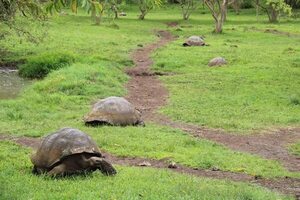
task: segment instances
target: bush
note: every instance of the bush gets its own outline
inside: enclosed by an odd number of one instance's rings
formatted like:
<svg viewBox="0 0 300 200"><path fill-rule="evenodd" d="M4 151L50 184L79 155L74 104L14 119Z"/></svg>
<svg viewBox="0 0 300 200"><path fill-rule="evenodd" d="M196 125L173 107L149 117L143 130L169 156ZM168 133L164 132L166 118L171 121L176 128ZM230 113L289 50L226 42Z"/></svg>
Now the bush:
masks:
<svg viewBox="0 0 300 200"><path fill-rule="evenodd" d="M253 6L254 4L255 3L251 1L253 0L243 0L241 3L241 8L243 9L247 9L255 7Z"/></svg>
<svg viewBox="0 0 300 200"><path fill-rule="evenodd" d="M24 65L21 66L19 72L20 76L33 79L34 78L43 78L49 73L53 70L57 70L58 69L69 65L75 61L75 58L73 54L67 53L63 52L65 53L46 53L36 56L29 57L26 61Z"/></svg>

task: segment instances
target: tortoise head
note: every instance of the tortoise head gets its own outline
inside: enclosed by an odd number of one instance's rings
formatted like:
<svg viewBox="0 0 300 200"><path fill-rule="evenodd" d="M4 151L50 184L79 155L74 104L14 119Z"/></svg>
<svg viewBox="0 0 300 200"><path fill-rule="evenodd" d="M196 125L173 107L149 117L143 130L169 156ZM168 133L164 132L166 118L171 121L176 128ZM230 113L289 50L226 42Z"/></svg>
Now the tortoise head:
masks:
<svg viewBox="0 0 300 200"><path fill-rule="evenodd" d="M115 175L117 172L113 166L108 162L104 159L100 157L92 157L91 160L92 163L91 164L99 169L103 174L108 175Z"/></svg>

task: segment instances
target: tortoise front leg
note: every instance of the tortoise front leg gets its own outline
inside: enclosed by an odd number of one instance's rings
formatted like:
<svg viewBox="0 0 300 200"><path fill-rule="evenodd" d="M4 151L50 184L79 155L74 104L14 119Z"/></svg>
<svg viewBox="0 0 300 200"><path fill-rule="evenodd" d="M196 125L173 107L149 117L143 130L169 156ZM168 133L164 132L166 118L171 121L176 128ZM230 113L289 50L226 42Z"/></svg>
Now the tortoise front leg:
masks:
<svg viewBox="0 0 300 200"><path fill-rule="evenodd" d="M91 159L95 164L97 167L103 174L108 175L115 175L117 172L113 166L108 162L102 158L96 157L91 157Z"/></svg>
<svg viewBox="0 0 300 200"><path fill-rule="evenodd" d="M45 171L41 169L34 165L32 171L33 174L38 175L39 175L45 172Z"/></svg>

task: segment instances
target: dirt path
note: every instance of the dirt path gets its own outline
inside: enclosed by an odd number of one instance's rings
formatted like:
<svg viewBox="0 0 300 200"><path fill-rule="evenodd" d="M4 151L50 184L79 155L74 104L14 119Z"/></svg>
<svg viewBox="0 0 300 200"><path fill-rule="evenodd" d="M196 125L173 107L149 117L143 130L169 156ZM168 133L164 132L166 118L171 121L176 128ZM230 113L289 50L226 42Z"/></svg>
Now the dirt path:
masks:
<svg viewBox="0 0 300 200"><path fill-rule="evenodd" d="M175 164L175 167L171 167L168 159L157 160L144 158L130 157L123 157L113 155L107 152L102 152L103 156L108 160L114 164L126 166L144 167L148 167L162 169L167 169L178 173L191 175L199 177L204 177L224 180L228 180L236 182L248 182L253 184L257 184L261 186L287 194L295 195L296 197L300 195L300 183L299 179L291 178L267 179L255 177L246 174L240 173L236 173L224 171L216 170L206 170L184 166L179 164ZM23 137L16 137L9 135L0 135L0 140L7 140L12 141L22 146L29 147L36 150L40 142L40 138ZM150 166L140 166L146 163Z"/></svg>
<svg viewBox="0 0 300 200"><path fill-rule="evenodd" d="M225 133L220 130L207 129L205 128L180 122L175 122L164 116L154 112L159 108L166 104L168 97L168 91L153 72L150 71L150 67L153 63L150 56L153 51L165 45L175 39L168 31L159 31L158 34L161 38L157 42L149 45L143 48L138 49L132 54L132 58L135 64L135 67L125 71L132 77L127 86L129 93L126 98L136 106L142 113L145 120L152 121L159 124L181 129L182 130L191 134L196 137L205 138L224 145L234 150L256 154L268 159L279 160L289 171L300 171L300 158L289 154L286 148L287 145L300 139L300 128L288 129L281 129L270 132L267 134L256 134L252 136L242 136Z"/></svg>

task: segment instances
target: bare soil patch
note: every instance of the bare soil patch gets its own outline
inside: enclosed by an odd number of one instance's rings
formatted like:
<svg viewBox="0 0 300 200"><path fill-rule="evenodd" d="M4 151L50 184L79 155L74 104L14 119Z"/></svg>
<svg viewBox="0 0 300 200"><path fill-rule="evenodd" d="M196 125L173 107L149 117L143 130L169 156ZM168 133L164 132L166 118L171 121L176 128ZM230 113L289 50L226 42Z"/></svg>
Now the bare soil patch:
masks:
<svg viewBox="0 0 300 200"><path fill-rule="evenodd" d="M168 22L166 23L167 27L175 27L179 25L180 24L176 21L171 21L173 22Z"/></svg>

